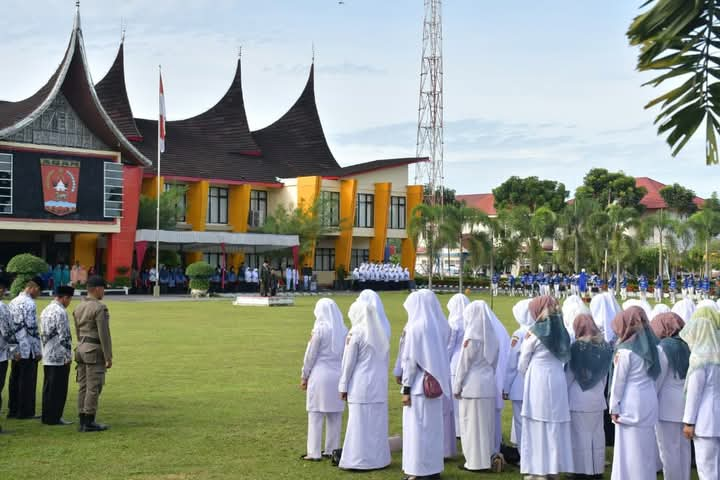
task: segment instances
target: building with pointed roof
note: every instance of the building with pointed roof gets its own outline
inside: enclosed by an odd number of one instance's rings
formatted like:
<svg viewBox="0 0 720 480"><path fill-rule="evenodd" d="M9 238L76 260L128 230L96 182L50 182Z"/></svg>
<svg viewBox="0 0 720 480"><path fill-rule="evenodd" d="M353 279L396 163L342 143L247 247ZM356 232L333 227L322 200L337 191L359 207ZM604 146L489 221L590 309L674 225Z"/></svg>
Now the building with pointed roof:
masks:
<svg viewBox="0 0 720 480"><path fill-rule="evenodd" d="M338 163L327 142L315 100L315 67L311 64L307 80L296 102L277 121L257 131L250 130L244 103L240 58L227 92L210 109L190 118L166 122L166 148L161 158L160 183L167 189L181 187L185 193L180 203L178 230L232 232L243 233L261 228L267 216L279 206L309 205L321 198L335 232L320 239L303 265L317 271L320 283L330 283L341 266L346 272L359 262L385 260L391 243L401 250L402 265L414 270L416 249L405 231L411 210L422 200L422 187L408 184L408 167L424 158L383 159L344 167ZM124 40L105 76L94 85L90 78L78 11L66 54L56 72L32 97L16 102L0 101L0 231L0 265L16 253L31 251L45 257L52 264L80 261L84 266L101 268L109 278L137 263L132 254L141 194L156 198L158 120L135 118L126 88ZM50 172L72 175L79 179L76 210L60 215L43 207L46 183L42 178ZM261 262L257 255L237 253L225 257L204 252L185 252L186 263L204 258L211 263L255 266Z"/></svg>

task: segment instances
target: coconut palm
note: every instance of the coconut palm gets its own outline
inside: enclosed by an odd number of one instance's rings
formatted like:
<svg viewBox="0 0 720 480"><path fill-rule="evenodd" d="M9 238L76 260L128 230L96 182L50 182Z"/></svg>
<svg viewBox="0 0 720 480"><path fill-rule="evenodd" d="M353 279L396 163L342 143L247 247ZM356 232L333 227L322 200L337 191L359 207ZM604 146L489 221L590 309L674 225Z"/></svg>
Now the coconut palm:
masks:
<svg viewBox="0 0 720 480"><path fill-rule="evenodd" d="M704 245L704 274L710 277L710 243L716 236L720 234L720 200L718 200L717 194L713 193L712 197L706 200L702 208L688 219L688 222L695 233L698 241Z"/></svg>
<svg viewBox="0 0 720 480"><path fill-rule="evenodd" d="M464 236L472 237L476 226L484 221L486 215L478 209L462 204L448 204L443 207L442 214L442 221L439 225L439 236L443 246L459 249L460 255L460 270L458 286L461 293L463 291L464 259L463 251L464 243Z"/></svg>
<svg viewBox="0 0 720 480"><path fill-rule="evenodd" d="M438 205L430 205L422 203L414 207L408 227L409 234L414 240L416 246L421 239L425 245L427 250L429 266L428 287L432 290L432 279L434 272L434 265L436 257L442 246L442 241L440 233L440 227L443 217L442 207Z"/></svg>
<svg viewBox="0 0 720 480"><path fill-rule="evenodd" d="M641 221L641 238L653 237L659 239L658 244L659 251L658 258L658 273L662 276L664 271L663 266L663 258L664 246L673 229L674 220L663 208L655 213L647 216Z"/></svg>
<svg viewBox="0 0 720 480"><path fill-rule="evenodd" d="M569 246L568 242L572 242L572 246L574 254L573 261L573 267L577 272L581 267L581 261L580 256L581 248L581 244L585 242L585 236L590 233L589 224L592 215L600 210L600 206L597 201L589 197L577 196L571 204L566 205L558 220L559 224L564 231L563 237L561 241L561 250Z"/></svg>

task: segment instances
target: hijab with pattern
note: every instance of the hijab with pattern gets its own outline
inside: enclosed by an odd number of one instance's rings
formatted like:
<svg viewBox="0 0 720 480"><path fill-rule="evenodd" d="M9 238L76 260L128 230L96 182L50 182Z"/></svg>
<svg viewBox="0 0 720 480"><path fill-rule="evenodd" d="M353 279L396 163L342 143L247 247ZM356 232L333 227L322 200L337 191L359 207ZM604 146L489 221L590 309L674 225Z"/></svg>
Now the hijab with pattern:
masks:
<svg viewBox="0 0 720 480"><path fill-rule="evenodd" d="M316 318L314 325L313 332L318 332L321 330L326 329L330 331L331 343L331 351L336 354L342 354L348 330L344 323L342 314L336 303L332 300L324 297L317 302L314 310L314 314Z"/></svg>
<svg viewBox="0 0 720 480"><path fill-rule="evenodd" d="M391 328L389 320L385 312L381 298L375 291L368 289L364 289L360 294L358 298L373 306L387 336L388 340L391 338Z"/></svg>
<svg viewBox="0 0 720 480"><path fill-rule="evenodd" d="M544 346L557 358L565 364L570 358L570 338L562 319L558 304L554 297L545 295L533 299L529 305L529 309L535 321L534 325L530 328L530 332L537 337Z"/></svg>
<svg viewBox="0 0 720 480"><path fill-rule="evenodd" d="M681 317L675 313L669 312L659 314L651 320L650 324L653 331L660 340L660 345L668 361L669 367L673 374L676 378L685 379L688 371L689 363L690 351L688 346L678 335L685 325L685 323Z"/></svg>
<svg viewBox="0 0 720 480"><path fill-rule="evenodd" d="M681 331L679 335L688 345L691 351L687 376L689 378L693 371L709 365L720 365L720 312L712 308L704 307L697 309L690 320Z"/></svg>
<svg viewBox="0 0 720 480"><path fill-rule="evenodd" d="M618 338L618 342L616 346L616 350L627 349L631 351L642 358L644 362L646 370L652 379L656 379L660 372L660 368L659 357L657 348L659 341L651 329L644 309L637 306L632 306L627 309L619 313L612 322L612 326Z"/></svg>
<svg viewBox="0 0 720 480"><path fill-rule="evenodd" d="M606 378L611 365L613 349L605 340L602 333L591 316L586 314L580 314L574 319L573 327L576 340L571 347L571 355L568 367L573 373L582 390L587 391Z"/></svg>

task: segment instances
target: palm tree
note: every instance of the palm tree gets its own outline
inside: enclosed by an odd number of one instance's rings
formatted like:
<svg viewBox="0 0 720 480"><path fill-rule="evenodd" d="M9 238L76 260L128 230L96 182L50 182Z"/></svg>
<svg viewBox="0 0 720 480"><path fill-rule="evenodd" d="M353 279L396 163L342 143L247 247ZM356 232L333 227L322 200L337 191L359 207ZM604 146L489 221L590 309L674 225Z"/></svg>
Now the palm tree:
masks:
<svg viewBox="0 0 720 480"><path fill-rule="evenodd" d="M611 256L615 261L615 269L616 277L619 281L621 273L621 264L625 264L629 263L634 255L638 250L638 242L636 238L631 235L631 230L637 229L639 223L637 210L631 207L623 207L616 204L612 204L607 209L606 213L608 222L609 244L609 248Z"/></svg>
<svg viewBox="0 0 720 480"><path fill-rule="evenodd" d="M463 204L448 204L443 207L442 216L442 221L439 226L439 230L440 238L444 246L451 248L458 248L460 253L460 269L458 286L461 293L463 289L464 261L463 251L465 234L472 237L475 226L482 222L485 217L484 213L477 209Z"/></svg>
<svg viewBox="0 0 720 480"><path fill-rule="evenodd" d="M600 204L595 200L589 197L577 196L572 203L567 205L560 216L559 223L565 231L562 244L567 237L572 241L574 252L574 256L573 267L577 272L580 268L581 263L580 254L580 248L586 234L589 229L589 223L593 214L600 210Z"/></svg>
<svg viewBox="0 0 720 480"><path fill-rule="evenodd" d="M429 205L422 202L413 209L408 228L409 235L414 239L414 244L418 245L418 240L422 240L425 244L428 255L429 268L428 287L432 290L432 279L434 272L434 265L436 253L440 250L441 245L440 230L439 226L443 218L443 213L442 208L438 205Z"/></svg>
<svg viewBox="0 0 720 480"><path fill-rule="evenodd" d="M534 265L538 265L544 263L542 257L544 253L544 249L543 244L546 239L550 238L555 239L558 222L557 216L552 210L547 207L539 207L533 214L530 220L530 246L529 250L531 261Z"/></svg>
<svg viewBox="0 0 720 480"><path fill-rule="evenodd" d="M720 233L720 202L714 192L712 197L706 200L702 208L691 216L688 221L693 230L695 231L698 241L704 243L704 259L705 261L704 274L710 277L710 241Z"/></svg>
<svg viewBox="0 0 720 480"><path fill-rule="evenodd" d="M641 224L641 237L653 237L657 236L659 239L658 248L659 246L658 265L658 273L662 276L664 271L663 266L663 246L667 236L672 232L674 222L672 218L666 213L664 209L660 209L659 211L644 218Z"/></svg>

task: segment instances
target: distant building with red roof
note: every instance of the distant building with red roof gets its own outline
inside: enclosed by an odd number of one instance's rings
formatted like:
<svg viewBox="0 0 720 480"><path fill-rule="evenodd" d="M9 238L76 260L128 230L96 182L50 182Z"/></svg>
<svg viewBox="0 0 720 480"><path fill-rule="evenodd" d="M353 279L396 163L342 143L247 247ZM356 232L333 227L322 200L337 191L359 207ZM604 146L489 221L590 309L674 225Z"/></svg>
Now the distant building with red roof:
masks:
<svg viewBox="0 0 720 480"><path fill-rule="evenodd" d="M464 202L467 206L479 209L481 211L487 215L496 217L497 213L494 203L496 199L492 193L484 193L480 194L455 195L458 202Z"/></svg>
<svg viewBox="0 0 720 480"><path fill-rule="evenodd" d="M659 191L668 185L664 184L648 177L636 177L636 186L645 188L647 192L640 202L649 211L653 211L667 208L667 205ZM702 206L705 200L697 196L692 200L698 207Z"/></svg>

